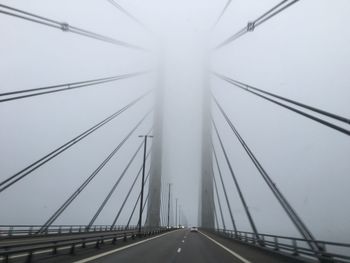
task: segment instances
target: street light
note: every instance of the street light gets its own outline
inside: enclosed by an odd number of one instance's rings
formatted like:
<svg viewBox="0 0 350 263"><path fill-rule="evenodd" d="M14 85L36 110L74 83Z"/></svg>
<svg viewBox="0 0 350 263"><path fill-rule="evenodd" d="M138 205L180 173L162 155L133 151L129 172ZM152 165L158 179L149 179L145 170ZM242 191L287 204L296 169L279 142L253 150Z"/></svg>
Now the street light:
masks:
<svg viewBox="0 0 350 263"><path fill-rule="evenodd" d="M178 198L176 198L176 203L175 218L175 226L178 227L177 218L177 214L178 208L177 210L178 204Z"/></svg>
<svg viewBox="0 0 350 263"><path fill-rule="evenodd" d="M140 206L139 219L138 230L139 234L141 233L142 217L143 207L143 203L144 185L145 170L146 158L147 140L148 138L152 138L155 136L149 135L139 135L140 138L144 138L144 148L143 163L142 176L141 189L141 193Z"/></svg>
<svg viewBox="0 0 350 263"><path fill-rule="evenodd" d="M171 185L169 182L169 186L168 201L168 209L167 224L168 229L170 226L170 203L171 189Z"/></svg>
<svg viewBox="0 0 350 263"><path fill-rule="evenodd" d="M181 214L182 216L181 204L179 207L179 226L181 226Z"/></svg>

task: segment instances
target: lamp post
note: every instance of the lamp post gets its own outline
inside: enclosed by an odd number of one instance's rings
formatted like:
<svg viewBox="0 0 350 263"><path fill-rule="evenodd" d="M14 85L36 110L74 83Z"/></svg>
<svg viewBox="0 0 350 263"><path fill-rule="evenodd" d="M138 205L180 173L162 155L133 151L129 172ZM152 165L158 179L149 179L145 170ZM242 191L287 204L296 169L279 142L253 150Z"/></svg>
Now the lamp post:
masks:
<svg viewBox="0 0 350 263"><path fill-rule="evenodd" d="M143 203L144 185L145 170L146 158L147 140L149 138L153 138L153 136L151 135L139 135L140 138L144 138L144 148L143 163L142 174L141 191L140 205L139 220L138 225L138 229L139 235L141 232L142 221Z"/></svg>
<svg viewBox="0 0 350 263"><path fill-rule="evenodd" d="M168 201L168 209L167 224L168 229L170 226L170 203L171 189L171 185L169 182L169 186Z"/></svg>
<svg viewBox="0 0 350 263"><path fill-rule="evenodd" d="M175 218L175 226L178 227L177 214L178 208L177 210L178 206L178 198L176 198L176 203Z"/></svg>
<svg viewBox="0 0 350 263"><path fill-rule="evenodd" d="M181 206L179 206L179 226L181 226Z"/></svg>

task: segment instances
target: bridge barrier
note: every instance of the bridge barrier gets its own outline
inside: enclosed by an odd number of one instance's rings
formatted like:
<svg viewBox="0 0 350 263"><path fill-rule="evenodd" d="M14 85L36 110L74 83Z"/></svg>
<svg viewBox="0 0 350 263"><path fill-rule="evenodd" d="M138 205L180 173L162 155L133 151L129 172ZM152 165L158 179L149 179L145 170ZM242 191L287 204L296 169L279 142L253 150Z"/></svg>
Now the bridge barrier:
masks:
<svg viewBox="0 0 350 263"><path fill-rule="evenodd" d="M77 246L84 248L88 245L94 245L97 249L106 242L111 242L114 246L118 240L122 240L126 243L128 239L134 239L137 235L140 237L146 237L174 230L174 229L165 227L155 228L143 227L140 234L136 228L131 230L117 231L100 231L80 233L80 235L52 235L41 238L36 238L41 236L31 236L25 235L23 239L20 239L17 235L16 242L11 238L5 239L0 241L0 256L3 262L9 263L12 255L24 254L27 257L26 262L31 262L34 255L37 252L49 250L54 255L58 253L58 249L69 249L70 254L75 254Z"/></svg>
<svg viewBox="0 0 350 263"><path fill-rule="evenodd" d="M253 232L238 231L223 229L217 229L213 230L211 229L210 231L221 236L240 242L278 253L295 257L310 259L315 259L323 263L350 263L350 243L344 243L325 241L316 240L317 245L322 248L322 252L314 252L308 245L308 240L301 238L283 236L259 233L259 241Z"/></svg>
<svg viewBox="0 0 350 263"><path fill-rule="evenodd" d="M6 238L10 238L30 236L34 235L38 236L57 235L80 233L84 233L89 232L89 233L102 232L120 231L131 230L136 230L137 226L136 225L125 227L127 226L119 225L111 227L110 225L94 225L88 228L87 226L83 225L53 225L49 227L46 231L42 233L38 233L42 226L43 225L0 225L0 240Z"/></svg>

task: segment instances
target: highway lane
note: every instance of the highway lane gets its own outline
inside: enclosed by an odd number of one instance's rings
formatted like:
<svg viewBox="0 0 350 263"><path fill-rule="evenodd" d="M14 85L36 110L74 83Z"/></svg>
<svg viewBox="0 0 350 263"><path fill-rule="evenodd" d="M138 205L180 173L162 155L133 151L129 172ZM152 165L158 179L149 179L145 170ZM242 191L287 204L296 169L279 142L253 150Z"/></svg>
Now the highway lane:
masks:
<svg viewBox="0 0 350 263"><path fill-rule="evenodd" d="M120 248L114 252L110 251L108 255L101 256L97 255L86 259L74 261L77 263L84 263L88 262L99 263L125 263L134 262L155 263L159 262L164 263L215 263L219 262L224 263L248 263L252 262L272 263L297 262L283 257L272 255L262 250L253 248L207 233L194 233L184 229L168 233L148 241L143 242L124 249Z"/></svg>

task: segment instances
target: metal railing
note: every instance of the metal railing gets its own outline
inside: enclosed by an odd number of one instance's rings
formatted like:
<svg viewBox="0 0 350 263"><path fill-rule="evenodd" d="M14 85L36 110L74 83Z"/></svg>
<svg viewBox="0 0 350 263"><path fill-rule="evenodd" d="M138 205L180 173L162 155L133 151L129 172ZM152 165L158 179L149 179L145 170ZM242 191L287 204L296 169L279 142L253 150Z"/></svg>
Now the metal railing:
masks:
<svg viewBox="0 0 350 263"><path fill-rule="evenodd" d="M137 229L111 232L110 231L92 232L79 235L57 236L45 236L48 238L37 238L33 235L31 240L26 238L22 242L20 238L15 242L7 242L7 240L2 240L0 243L0 259L4 262L10 262L11 256L20 255L27 257L26 262L31 262L33 256L38 252L52 253L54 255L58 253L58 249L65 249L69 250L70 254L74 254L77 247L85 248L89 245L92 245L98 249L102 244L106 244L107 242L111 242L111 244L116 244L118 240L126 241L129 239L134 239L137 237L145 237L155 235L172 230L174 229L163 228L148 228L144 227L140 233Z"/></svg>
<svg viewBox="0 0 350 263"><path fill-rule="evenodd" d="M322 252L314 252L308 245L308 240L300 238L291 237L259 233L259 240L257 240L255 234L251 232L239 231L235 232L234 230L215 229L214 232L224 237L232 239L251 245L286 255L303 257L307 259L316 259L322 262L350 263L350 243L345 243L333 242L316 240L317 245L322 248Z"/></svg>
<svg viewBox="0 0 350 263"><path fill-rule="evenodd" d="M4 238L8 238L21 237L36 235L44 236L49 235L58 235L79 233L83 233L90 232L90 233L97 232L120 231L131 230L135 230L137 226L132 225L127 227L122 225L119 225L111 227L110 225L93 225L89 228L85 225L53 225L48 228L45 232L38 234L38 232L42 226L40 225L0 225L0 240Z"/></svg>

